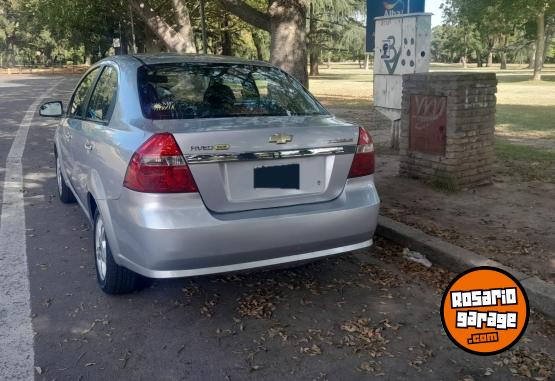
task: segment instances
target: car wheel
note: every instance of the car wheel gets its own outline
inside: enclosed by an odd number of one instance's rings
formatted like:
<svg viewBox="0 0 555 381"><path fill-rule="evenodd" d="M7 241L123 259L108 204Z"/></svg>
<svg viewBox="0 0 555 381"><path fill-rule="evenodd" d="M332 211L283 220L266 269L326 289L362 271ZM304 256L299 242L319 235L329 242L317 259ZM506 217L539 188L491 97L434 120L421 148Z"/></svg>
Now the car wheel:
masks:
<svg viewBox="0 0 555 381"><path fill-rule="evenodd" d="M56 168L57 186L59 197L62 203L67 204L75 203L76 199L70 188L68 187L61 170L61 164L60 159L58 155L56 155Z"/></svg>
<svg viewBox="0 0 555 381"><path fill-rule="evenodd" d="M97 209L94 216L94 251L97 280L100 287L105 293L113 295L130 293L141 288L144 283L142 277L126 268L118 265L114 260L107 238L105 230L104 220Z"/></svg>

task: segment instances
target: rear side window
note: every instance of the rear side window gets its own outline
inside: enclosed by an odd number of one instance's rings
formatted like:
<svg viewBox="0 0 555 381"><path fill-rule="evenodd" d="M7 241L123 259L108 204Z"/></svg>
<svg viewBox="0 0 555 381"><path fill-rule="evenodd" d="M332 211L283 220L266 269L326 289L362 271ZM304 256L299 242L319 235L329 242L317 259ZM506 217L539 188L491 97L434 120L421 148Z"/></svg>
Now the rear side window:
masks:
<svg viewBox="0 0 555 381"><path fill-rule="evenodd" d="M82 80L75 92L69 109L69 115L75 117L82 117L83 113L87 96L90 89L98 72L98 68L94 68L93 70L88 73L86 77Z"/></svg>
<svg viewBox="0 0 555 381"><path fill-rule="evenodd" d="M117 78L117 72L112 66L107 66L103 71L91 96L85 117L94 121L101 121L105 122L109 121L110 116L116 96L118 83Z"/></svg>
<svg viewBox="0 0 555 381"><path fill-rule="evenodd" d="M328 114L326 110L296 81L283 72L275 68L261 66L241 64L202 64L179 63L150 65L139 68L138 76L141 105L144 116L151 119L182 119L205 118L271 116L314 115Z"/></svg>

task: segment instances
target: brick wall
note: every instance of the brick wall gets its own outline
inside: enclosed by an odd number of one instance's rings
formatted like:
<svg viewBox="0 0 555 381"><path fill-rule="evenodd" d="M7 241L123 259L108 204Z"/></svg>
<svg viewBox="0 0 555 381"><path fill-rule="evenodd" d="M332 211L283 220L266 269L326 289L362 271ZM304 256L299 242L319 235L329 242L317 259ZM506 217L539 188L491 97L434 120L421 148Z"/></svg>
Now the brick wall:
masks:
<svg viewBox="0 0 555 381"><path fill-rule="evenodd" d="M460 188L470 187L491 182L494 155L493 151L495 120L497 81L495 73L438 73L411 74L403 76L403 89L400 152L401 158L400 175L431 181L448 181Z"/></svg>

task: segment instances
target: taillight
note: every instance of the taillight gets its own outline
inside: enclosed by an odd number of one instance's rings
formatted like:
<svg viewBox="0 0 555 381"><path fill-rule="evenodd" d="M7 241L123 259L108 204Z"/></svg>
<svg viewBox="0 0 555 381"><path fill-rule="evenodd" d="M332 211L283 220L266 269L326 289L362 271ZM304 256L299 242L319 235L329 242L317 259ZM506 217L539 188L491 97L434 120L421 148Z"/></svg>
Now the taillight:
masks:
<svg viewBox="0 0 555 381"><path fill-rule="evenodd" d="M356 154L355 154L349 174L349 178L353 178L367 176L373 174L375 169L375 165L374 148L372 138L365 129L359 127L359 135Z"/></svg>
<svg viewBox="0 0 555 381"><path fill-rule="evenodd" d="M190 170L176 141L172 134L168 133L153 134L134 154L128 166L124 182L124 186L134 191L148 193L186 193L197 192L197 187Z"/></svg>

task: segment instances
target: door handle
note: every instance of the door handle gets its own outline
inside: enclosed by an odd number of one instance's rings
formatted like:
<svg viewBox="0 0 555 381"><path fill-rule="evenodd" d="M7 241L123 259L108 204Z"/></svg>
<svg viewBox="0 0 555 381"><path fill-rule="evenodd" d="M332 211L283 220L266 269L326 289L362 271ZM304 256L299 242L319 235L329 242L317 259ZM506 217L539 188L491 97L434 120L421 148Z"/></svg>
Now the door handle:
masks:
<svg viewBox="0 0 555 381"><path fill-rule="evenodd" d="M87 141L84 145L85 149L89 151L91 151L94 147L94 145L92 143L88 142Z"/></svg>

